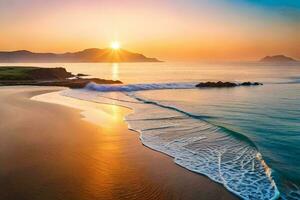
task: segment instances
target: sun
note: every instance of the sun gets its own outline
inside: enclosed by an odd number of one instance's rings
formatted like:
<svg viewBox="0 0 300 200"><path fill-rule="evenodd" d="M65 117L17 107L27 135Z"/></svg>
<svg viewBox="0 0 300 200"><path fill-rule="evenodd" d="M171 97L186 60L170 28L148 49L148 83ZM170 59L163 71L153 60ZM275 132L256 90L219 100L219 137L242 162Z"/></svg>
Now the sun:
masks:
<svg viewBox="0 0 300 200"><path fill-rule="evenodd" d="M111 44L111 48L114 50L116 50L120 49L120 43L117 41L113 41Z"/></svg>

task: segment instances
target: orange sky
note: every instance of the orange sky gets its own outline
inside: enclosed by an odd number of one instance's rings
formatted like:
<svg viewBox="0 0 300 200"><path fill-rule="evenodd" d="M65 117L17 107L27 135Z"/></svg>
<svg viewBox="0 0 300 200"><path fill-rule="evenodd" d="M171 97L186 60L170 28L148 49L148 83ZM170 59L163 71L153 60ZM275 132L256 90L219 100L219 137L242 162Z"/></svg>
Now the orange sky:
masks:
<svg viewBox="0 0 300 200"><path fill-rule="evenodd" d="M248 60L257 59L265 55L284 54L300 59L300 15L297 9L287 9L283 12L278 12L282 7L267 7L243 3L234 3L224 0L199 1L191 0L184 1L174 0L157 1L117 0L106 1L96 0L85 1L81 0L52 1L34 0L2 0L0 4L0 50L10 50L25 49L37 52L57 52L76 51L92 47L105 48L114 40L119 40L124 49L142 53L150 57L155 57L165 60Z"/></svg>

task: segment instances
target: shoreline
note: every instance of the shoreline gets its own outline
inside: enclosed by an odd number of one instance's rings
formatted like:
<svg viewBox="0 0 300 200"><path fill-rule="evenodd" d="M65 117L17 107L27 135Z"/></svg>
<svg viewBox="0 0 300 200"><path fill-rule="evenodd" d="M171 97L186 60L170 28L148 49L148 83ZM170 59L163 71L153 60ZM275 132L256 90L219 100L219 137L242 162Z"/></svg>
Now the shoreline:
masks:
<svg viewBox="0 0 300 200"><path fill-rule="evenodd" d="M216 183L204 176L190 171L176 164L171 157L144 146L139 139L138 133L128 130L127 124L123 119L125 115L129 113L128 109L117 106L91 103L76 100L77 109L64 106L30 100L31 97L40 94L46 94L52 91L62 90L61 87L1 87L0 102L5 105L5 112L1 113L0 117L9 121L8 126L0 126L2 143L9 142L15 139L22 142L12 145L6 143L6 146L20 146L9 160L4 158L12 153L10 148L2 150L1 159L7 165L6 170L0 170L0 174L2 178L1 185L6 182L6 190L0 192L0 197L30 199L96 199L142 199L239 199L221 185ZM35 155L33 164L31 159L25 161L23 157L18 162L18 170L14 170L14 161L29 150ZM16 120L11 119L15 112L24 110L32 115L19 115ZM8 183L30 181L32 184L24 184L16 188ZM9 126L14 135L13 139L7 132L11 131L4 128ZM41 152L32 152L30 148L41 150ZM43 140L38 133L50 140ZM25 137L24 133L29 134L29 138ZM14 172L21 172L21 174L14 175ZM74 107L74 99L70 100ZM94 109L86 110L89 106ZM83 121L81 115L86 116ZM32 120L37 123L30 124ZM26 141L25 147L22 145Z"/></svg>

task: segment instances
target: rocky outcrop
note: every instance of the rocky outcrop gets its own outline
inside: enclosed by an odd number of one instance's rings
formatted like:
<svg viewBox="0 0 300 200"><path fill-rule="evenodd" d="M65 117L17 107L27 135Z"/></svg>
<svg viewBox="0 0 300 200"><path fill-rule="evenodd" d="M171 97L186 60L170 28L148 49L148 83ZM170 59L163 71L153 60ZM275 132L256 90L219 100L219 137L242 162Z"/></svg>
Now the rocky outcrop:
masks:
<svg viewBox="0 0 300 200"><path fill-rule="evenodd" d="M73 77L75 76L72 73L68 72L67 72L65 68L60 67L58 68L38 68L34 69L29 72L29 77L33 80L62 80Z"/></svg>
<svg viewBox="0 0 300 200"><path fill-rule="evenodd" d="M10 86L15 85L25 85L48 86L61 86L73 88L81 88L85 87L88 83L93 82L99 84L121 84L122 82L118 80L110 80L95 78L81 78L80 76L76 76L71 73L66 71L66 69L62 68L50 68L28 67L0 67L0 85Z"/></svg>
<svg viewBox="0 0 300 200"><path fill-rule="evenodd" d="M225 82L220 81L216 82L200 82L200 83L196 85L196 87L201 88L227 88L241 86L254 86L263 85L262 83L256 82L245 82L239 83L229 82Z"/></svg>
<svg viewBox="0 0 300 200"><path fill-rule="evenodd" d="M45 86L60 86L72 88L83 88L88 84L92 82L94 83L101 84L122 84L122 82L118 80L108 80L104 79L94 78L87 79L77 78L77 79L58 81L44 82L40 82L34 85Z"/></svg>

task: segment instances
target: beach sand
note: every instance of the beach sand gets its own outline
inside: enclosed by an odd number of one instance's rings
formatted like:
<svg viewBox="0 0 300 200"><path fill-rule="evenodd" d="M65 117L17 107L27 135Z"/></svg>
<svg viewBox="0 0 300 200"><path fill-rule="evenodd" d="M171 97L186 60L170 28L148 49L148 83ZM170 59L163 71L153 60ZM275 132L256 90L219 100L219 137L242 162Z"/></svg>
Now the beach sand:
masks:
<svg viewBox="0 0 300 200"><path fill-rule="evenodd" d="M131 111L124 108L108 105L97 105L99 110L98 117L94 116L94 124L82 119L81 111L64 106L30 100L31 96L58 90L60 88L48 87L0 87L0 200L53 200L60 199L64 200L119 199L197 199L238 199L219 184L213 182L206 177L189 171L175 164L172 158L143 146L139 140L138 133L128 130L126 123L123 121L124 115Z"/></svg>

